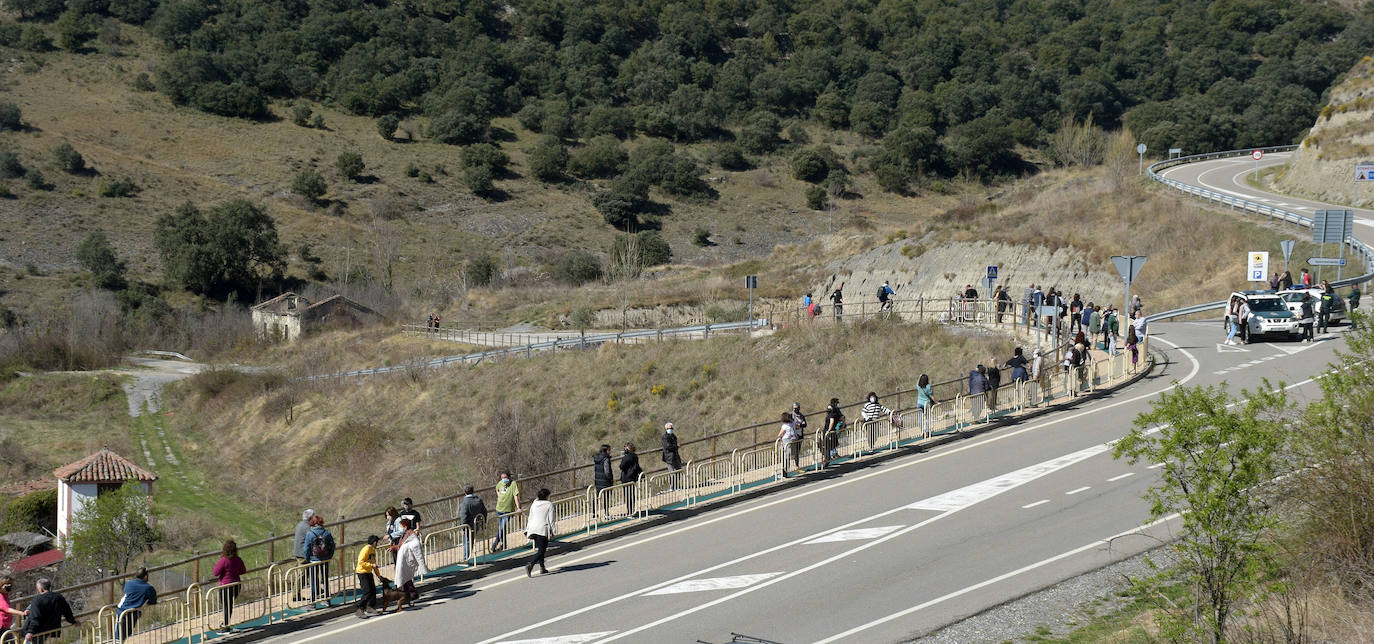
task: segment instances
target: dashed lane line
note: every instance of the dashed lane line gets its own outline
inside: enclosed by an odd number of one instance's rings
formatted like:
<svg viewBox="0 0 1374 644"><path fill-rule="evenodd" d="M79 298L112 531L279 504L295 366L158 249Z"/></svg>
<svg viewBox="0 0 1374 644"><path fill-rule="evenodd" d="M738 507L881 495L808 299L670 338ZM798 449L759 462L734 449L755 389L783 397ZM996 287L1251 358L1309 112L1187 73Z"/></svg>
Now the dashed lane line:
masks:
<svg viewBox="0 0 1374 644"><path fill-rule="evenodd" d="M1051 502L1047 499L1044 499L1022 506L1022 509L1028 509L1036 507L1040 505L1045 504Z"/></svg>
<svg viewBox="0 0 1374 644"><path fill-rule="evenodd" d="M1126 472L1126 473L1107 479L1108 482L1113 482L1127 478L1134 475L1134 472Z"/></svg>
<svg viewBox="0 0 1374 644"><path fill-rule="evenodd" d="M1091 486L1083 486L1067 492L1066 491L1065 495L1073 495L1092 489Z"/></svg>

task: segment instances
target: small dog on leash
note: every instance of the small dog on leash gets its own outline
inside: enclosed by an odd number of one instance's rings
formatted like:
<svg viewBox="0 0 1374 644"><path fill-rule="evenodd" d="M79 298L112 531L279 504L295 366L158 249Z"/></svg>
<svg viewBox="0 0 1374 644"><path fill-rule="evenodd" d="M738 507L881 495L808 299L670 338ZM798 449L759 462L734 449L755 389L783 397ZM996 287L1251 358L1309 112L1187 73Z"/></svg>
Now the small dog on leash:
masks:
<svg viewBox="0 0 1374 644"><path fill-rule="evenodd" d="M383 580L382 599L380 610L380 614L385 614L389 605L393 602L396 602L396 612L403 610L405 606L411 605L411 597L409 593L402 588L398 588L392 585L389 580Z"/></svg>

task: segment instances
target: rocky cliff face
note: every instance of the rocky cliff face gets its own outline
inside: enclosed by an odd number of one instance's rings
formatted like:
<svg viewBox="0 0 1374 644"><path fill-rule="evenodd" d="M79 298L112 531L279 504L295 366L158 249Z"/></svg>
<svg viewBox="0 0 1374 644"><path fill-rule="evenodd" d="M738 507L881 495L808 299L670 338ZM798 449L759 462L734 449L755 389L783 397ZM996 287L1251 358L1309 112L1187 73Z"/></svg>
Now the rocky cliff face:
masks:
<svg viewBox="0 0 1374 644"><path fill-rule="evenodd" d="M1301 144L1288 168L1275 178L1273 187L1284 192L1341 204L1351 204L1354 197L1354 169L1357 162L1374 161L1374 57L1366 56L1347 73L1341 83L1331 89L1328 103ZM1361 184L1357 207L1374 206L1374 183Z"/></svg>

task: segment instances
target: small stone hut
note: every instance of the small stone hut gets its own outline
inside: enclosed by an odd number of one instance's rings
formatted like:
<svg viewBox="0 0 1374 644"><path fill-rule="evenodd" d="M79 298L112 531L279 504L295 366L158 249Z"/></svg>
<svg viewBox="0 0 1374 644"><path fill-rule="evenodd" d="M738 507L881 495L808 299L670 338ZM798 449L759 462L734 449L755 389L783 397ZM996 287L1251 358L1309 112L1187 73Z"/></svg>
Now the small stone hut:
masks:
<svg viewBox="0 0 1374 644"><path fill-rule="evenodd" d="M255 332L260 339L269 340L295 341L311 329L329 326L359 326L376 321L381 316L371 309L342 295L335 295L312 304L304 297L292 292L287 292L252 307L252 319Z"/></svg>

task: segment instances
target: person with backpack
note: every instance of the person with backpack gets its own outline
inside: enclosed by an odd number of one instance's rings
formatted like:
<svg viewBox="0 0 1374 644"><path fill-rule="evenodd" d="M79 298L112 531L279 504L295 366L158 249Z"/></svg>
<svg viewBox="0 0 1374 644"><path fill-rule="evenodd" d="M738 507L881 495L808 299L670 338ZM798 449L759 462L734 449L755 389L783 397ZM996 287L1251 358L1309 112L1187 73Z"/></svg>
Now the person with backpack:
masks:
<svg viewBox="0 0 1374 644"><path fill-rule="evenodd" d="M892 303L890 297L895 294L888 281L884 281L883 285L878 289L877 298L880 304L879 311L890 311L892 308Z"/></svg>
<svg viewBox="0 0 1374 644"><path fill-rule="evenodd" d="M634 444L626 442L623 448L623 452L619 466L621 484L633 484L638 481L643 472L638 459ZM634 515L635 495L635 486L631 485L625 488L626 512L630 515Z"/></svg>
<svg viewBox="0 0 1374 644"><path fill-rule="evenodd" d="M790 459L793 463L794 469L799 469L800 450L802 439L802 433L796 429L791 412L783 412L780 417L781 425L778 435L778 440L782 441L782 451L781 458L782 478L788 478L788 471L787 464Z"/></svg>
<svg viewBox="0 0 1374 644"><path fill-rule="evenodd" d="M602 490L612 487L615 483L614 464L614 458L610 451L611 447L607 444L602 444L599 451L594 455L594 484L598 498L602 499L601 509L602 515L609 515L608 500L602 494Z"/></svg>
<svg viewBox="0 0 1374 644"><path fill-rule="evenodd" d="M306 537L310 529L310 521L315 515L314 509L305 509L302 513L302 518L295 527L292 555L298 566L304 566L308 561L308 553L306 547ZM300 591L304 586L305 581L302 577L301 583L295 590L292 601L301 601Z"/></svg>
<svg viewBox="0 0 1374 644"><path fill-rule="evenodd" d="M933 389L928 375L923 373L919 376L916 387L917 397L917 406L921 414L920 426L923 433L923 438L929 438L931 434L931 421L930 417L933 406L937 403L933 396Z"/></svg>
<svg viewBox="0 0 1374 644"><path fill-rule="evenodd" d="M322 516L316 515L311 517L310 522L311 528L306 537L307 564L319 564L310 566L308 573L312 591L311 602L318 604L321 593L327 606L330 593L329 588L329 563L335 552L335 543L333 535L324 527L324 521Z"/></svg>
<svg viewBox="0 0 1374 644"><path fill-rule="evenodd" d="M1012 302L1011 297L1005 286L999 286L996 291L996 297L995 295L997 310L996 321L997 325L1002 323L1004 314L1011 310Z"/></svg>
<svg viewBox="0 0 1374 644"><path fill-rule="evenodd" d="M830 297L832 304L834 318L838 321L841 318L843 310L843 297L842 290L845 283L841 283L840 286L834 289Z"/></svg>
<svg viewBox="0 0 1374 644"><path fill-rule="evenodd" d="M460 502L459 515L459 521L469 529L463 540L463 560L469 559L471 555L471 542L484 526L486 516L488 511L482 499L475 494L473 486L469 485L464 488L464 495Z"/></svg>
<svg viewBox="0 0 1374 644"><path fill-rule="evenodd" d="M820 468L824 469L829 466L830 461L838 457L839 433L843 427L845 420L838 398L832 398L827 407L826 419L819 445L822 461Z"/></svg>
<svg viewBox="0 0 1374 644"><path fill-rule="evenodd" d="M805 416L801 411L799 402L794 402L791 411L792 421L800 434L804 437L805 433L804 432L807 426L807 421Z"/></svg>

